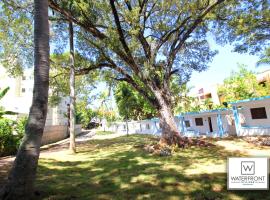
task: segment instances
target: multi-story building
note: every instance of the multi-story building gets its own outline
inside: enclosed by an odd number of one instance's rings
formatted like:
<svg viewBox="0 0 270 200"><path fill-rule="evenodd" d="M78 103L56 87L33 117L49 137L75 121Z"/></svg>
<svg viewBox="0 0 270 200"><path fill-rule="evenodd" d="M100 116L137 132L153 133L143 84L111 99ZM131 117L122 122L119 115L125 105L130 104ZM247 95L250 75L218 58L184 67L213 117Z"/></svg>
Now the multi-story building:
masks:
<svg viewBox="0 0 270 200"><path fill-rule="evenodd" d="M25 69L23 76L13 77L9 76L4 68L0 66L0 91L7 87L11 88L0 102L0 106L4 107L6 111L7 110L12 111L18 113L18 116L23 115L27 115L32 104L33 88L34 77L33 76L33 68ZM47 115L46 126L59 125L67 125L67 118L65 114L67 113L67 106L69 103L69 98L63 97L61 101L58 105L53 107L49 106Z"/></svg>
<svg viewBox="0 0 270 200"><path fill-rule="evenodd" d="M209 86L203 86L195 89L195 91L190 95L197 98L199 103L199 104L203 104L205 101L209 100L215 105L221 105L223 102L223 97L218 94L218 90L219 84L214 84ZM260 72L257 74L256 75L257 80L259 84L263 84L263 86L266 82L270 83L270 69L269 69L262 72Z"/></svg>

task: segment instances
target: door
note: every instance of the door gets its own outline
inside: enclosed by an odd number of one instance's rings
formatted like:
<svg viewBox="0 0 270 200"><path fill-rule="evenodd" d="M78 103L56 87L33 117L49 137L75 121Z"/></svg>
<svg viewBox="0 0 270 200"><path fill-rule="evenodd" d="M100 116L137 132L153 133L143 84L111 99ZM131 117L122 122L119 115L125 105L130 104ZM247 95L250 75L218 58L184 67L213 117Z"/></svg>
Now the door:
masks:
<svg viewBox="0 0 270 200"><path fill-rule="evenodd" d="M211 122L211 117L208 117L208 121L210 132L213 132L212 121Z"/></svg>

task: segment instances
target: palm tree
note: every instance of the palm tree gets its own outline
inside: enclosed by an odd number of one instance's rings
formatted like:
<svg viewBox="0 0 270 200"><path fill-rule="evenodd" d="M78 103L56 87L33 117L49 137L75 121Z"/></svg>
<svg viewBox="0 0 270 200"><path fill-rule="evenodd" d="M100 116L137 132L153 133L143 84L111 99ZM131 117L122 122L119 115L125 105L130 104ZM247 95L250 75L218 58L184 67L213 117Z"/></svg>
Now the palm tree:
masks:
<svg viewBox="0 0 270 200"><path fill-rule="evenodd" d="M41 141L46 120L48 98L49 76L49 34L48 11L48 0L34 0L34 73L34 86L32 104L29 115L29 118L25 130L25 135L20 146L15 160L12 169L9 174L8 182L3 191L1 198L5 200L25 199L29 199L33 198L34 190L34 184L40 151Z"/></svg>
<svg viewBox="0 0 270 200"><path fill-rule="evenodd" d="M71 152L72 153L76 153L75 133L75 70L74 61L75 57L74 52L74 38L73 25L71 21L69 23L69 34L70 52L70 101L71 99L70 104L70 144L69 148Z"/></svg>
<svg viewBox="0 0 270 200"><path fill-rule="evenodd" d="M3 107L0 107L0 119L3 118L4 115L13 115L17 114L17 113L10 111L5 111ZM11 88L8 87L6 88L1 91L0 92L0 100L4 97L9 90Z"/></svg>

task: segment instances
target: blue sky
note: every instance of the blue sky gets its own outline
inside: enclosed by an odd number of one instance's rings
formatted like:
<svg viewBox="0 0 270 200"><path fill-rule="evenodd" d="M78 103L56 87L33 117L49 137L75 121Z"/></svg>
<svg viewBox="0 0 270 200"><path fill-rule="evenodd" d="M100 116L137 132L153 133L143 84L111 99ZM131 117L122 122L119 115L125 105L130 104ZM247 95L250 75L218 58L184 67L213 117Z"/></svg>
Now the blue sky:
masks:
<svg viewBox="0 0 270 200"><path fill-rule="evenodd" d="M217 83L222 83L224 79L230 76L231 71L233 70L237 70L238 63L247 65L250 70L257 72L262 71L269 68L269 66L256 67L255 65L259 58L260 57L252 55L246 54L242 54L234 52L232 52L233 48L233 46L229 45L221 46L217 45L214 41L210 41L210 44L211 48L216 49L220 52L214 57L213 62L209 64L210 67L205 71L198 73L199 72L194 72L191 77L190 82L187 84L190 86L199 87L205 85L211 85Z"/></svg>

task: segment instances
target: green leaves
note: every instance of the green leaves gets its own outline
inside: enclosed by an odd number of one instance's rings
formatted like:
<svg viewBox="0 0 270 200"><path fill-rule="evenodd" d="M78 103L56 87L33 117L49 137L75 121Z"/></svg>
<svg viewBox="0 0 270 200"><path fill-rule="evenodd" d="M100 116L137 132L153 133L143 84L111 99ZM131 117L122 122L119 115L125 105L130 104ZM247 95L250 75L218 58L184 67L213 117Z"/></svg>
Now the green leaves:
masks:
<svg viewBox="0 0 270 200"><path fill-rule="evenodd" d="M0 100L4 97L9 90L11 88L8 87L6 88L1 91L0 92Z"/></svg>
<svg viewBox="0 0 270 200"><path fill-rule="evenodd" d="M257 66L266 65L270 65L270 47L266 49L264 53L260 58L260 59L256 64Z"/></svg>
<svg viewBox="0 0 270 200"><path fill-rule="evenodd" d="M32 3L34 2L28 0L24 1L20 0L5 0L0 2L0 51L1 63L7 70L12 76L21 75L24 67L28 67L33 65L33 29L32 25L33 21L32 16Z"/></svg>
<svg viewBox="0 0 270 200"><path fill-rule="evenodd" d="M268 82L264 85L260 85L257 80L255 75L252 71L248 71L245 66L241 65L240 64L238 71L236 72L232 72L230 77L224 80L224 81L223 85L219 87L218 92L221 96L224 102L229 102L244 99L269 95L270 88Z"/></svg>
<svg viewBox="0 0 270 200"><path fill-rule="evenodd" d="M153 117L156 116L156 112L154 108L151 106L149 102L130 86L126 83L119 83L116 88L114 92L114 95L118 109L120 115L125 119L131 119L135 120L148 119Z"/></svg>
<svg viewBox="0 0 270 200"><path fill-rule="evenodd" d="M13 115L18 114L12 111L5 111L4 108L0 107L0 119L3 118L4 115ZM6 95L10 88L8 87L6 88L1 91L0 92L0 100Z"/></svg>

